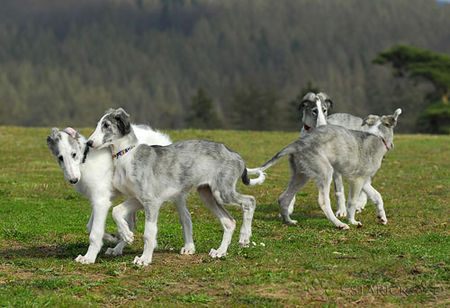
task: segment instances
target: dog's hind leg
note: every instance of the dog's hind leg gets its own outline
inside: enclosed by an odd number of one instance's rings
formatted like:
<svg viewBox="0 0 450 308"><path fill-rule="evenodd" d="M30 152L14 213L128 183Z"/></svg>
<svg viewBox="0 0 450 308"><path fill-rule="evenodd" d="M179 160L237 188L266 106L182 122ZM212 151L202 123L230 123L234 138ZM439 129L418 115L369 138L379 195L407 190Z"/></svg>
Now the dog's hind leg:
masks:
<svg viewBox="0 0 450 308"><path fill-rule="evenodd" d="M356 225L360 228L362 226L361 222L355 220L355 217L356 207L358 203L360 194L366 180L362 178L358 178L353 180L349 180L349 194L348 199L347 214L348 220L351 224Z"/></svg>
<svg viewBox="0 0 450 308"><path fill-rule="evenodd" d="M344 184L343 183L342 177L339 173L335 172L333 174L333 179L335 191L335 195L337 206L337 210L335 215L338 217L346 217L347 212L345 202Z"/></svg>
<svg viewBox="0 0 450 308"><path fill-rule="evenodd" d="M233 189L234 191L226 193L222 192L221 195L225 204L236 205L240 206L243 212L243 222L240 231L239 239L239 243L241 247L248 247L250 238L252 234L252 223L254 212L256 208L256 201L254 197L249 195L244 195L237 192Z"/></svg>
<svg viewBox="0 0 450 308"><path fill-rule="evenodd" d="M193 239L193 233L191 215L188 210L186 206L186 197L183 193L176 198L174 203L178 212L180 221L182 225L184 236L184 245L181 249L179 254L190 255L195 253L195 247Z"/></svg>
<svg viewBox="0 0 450 308"><path fill-rule="evenodd" d="M377 211L377 216L380 220L381 225L382 223L384 226L387 222L386 213L385 215L383 200L380 193L372 187L371 183L369 182L364 185L363 189L367 194L370 200L376 205Z"/></svg>
<svg viewBox="0 0 450 308"><path fill-rule="evenodd" d="M332 210L331 205L329 194L330 194L330 187L332 179L333 170L331 166L327 165L322 167L326 168L315 181L316 185L318 189L318 203L328 219L338 228L343 230L349 229L349 226L337 219Z"/></svg>
<svg viewBox="0 0 450 308"><path fill-rule="evenodd" d="M293 203L295 203L295 195L307 182L309 178L305 174L299 173L291 166L291 176L290 180L286 189L280 196L278 200L279 206L280 214L284 222L291 224L296 224L298 221L290 219L290 215L293 210Z"/></svg>
<svg viewBox="0 0 450 308"><path fill-rule="evenodd" d="M97 256L103 244L103 238L105 230L105 225L108 211L111 204L110 199L103 199L97 198L94 204L93 203L91 228L89 238L89 247L87 252L84 256L80 255L74 261L85 264L89 264L94 263Z"/></svg>
<svg viewBox="0 0 450 308"><path fill-rule="evenodd" d="M227 250L232 238L232 235L234 231L236 226L236 222L231 216L225 209L221 203L220 194L220 192L217 192L217 199L213 194L209 186L201 186L197 188L199 196L202 201L219 220L224 230L223 236L221 244L218 249L210 249L209 255L214 258L219 258L226 255Z"/></svg>

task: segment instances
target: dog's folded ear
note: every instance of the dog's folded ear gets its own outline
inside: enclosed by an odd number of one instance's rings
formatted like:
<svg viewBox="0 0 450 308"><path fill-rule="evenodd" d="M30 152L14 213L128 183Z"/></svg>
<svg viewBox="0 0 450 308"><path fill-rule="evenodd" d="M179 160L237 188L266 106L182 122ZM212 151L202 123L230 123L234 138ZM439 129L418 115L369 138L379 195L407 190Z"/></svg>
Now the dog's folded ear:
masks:
<svg viewBox="0 0 450 308"><path fill-rule="evenodd" d="M391 115L387 115L389 116L382 116L381 118L381 122L384 126L389 127L395 127L397 123L397 121L395 117Z"/></svg>
<svg viewBox="0 0 450 308"><path fill-rule="evenodd" d="M309 93L305 94L300 102L298 109L299 109L300 113L303 113L303 108L304 110L307 106L315 103L315 97L316 95L312 92L307 92Z"/></svg>
<svg viewBox="0 0 450 308"><path fill-rule="evenodd" d="M123 135L129 134L131 130L131 126L129 120L130 115L122 108L118 108L112 112L112 114L117 122L117 125L120 132Z"/></svg>
<svg viewBox="0 0 450 308"><path fill-rule="evenodd" d="M48 136L46 141L48 146L50 146L54 144L58 135L59 131L59 129L55 127L53 129L52 127L50 134Z"/></svg>
<svg viewBox="0 0 450 308"><path fill-rule="evenodd" d="M380 118L379 116L370 114L364 119L361 126L362 126L366 125L371 126L375 125Z"/></svg>
<svg viewBox="0 0 450 308"><path fill-rule="evenodd" d="M323 104L324 102L325 106L326 104L327 110L332 109L333 105L333 103L329 95L323 92L321 92L316 95L319 96Z"/></svg>
<svg viewBox="0 0 450 308"><path fill-rule="evenodd" d="M68 127L64 129L64 133L65 132L71 136L72 138L77 139L79 136L79 132L74 129L70 127Z"/></svg>

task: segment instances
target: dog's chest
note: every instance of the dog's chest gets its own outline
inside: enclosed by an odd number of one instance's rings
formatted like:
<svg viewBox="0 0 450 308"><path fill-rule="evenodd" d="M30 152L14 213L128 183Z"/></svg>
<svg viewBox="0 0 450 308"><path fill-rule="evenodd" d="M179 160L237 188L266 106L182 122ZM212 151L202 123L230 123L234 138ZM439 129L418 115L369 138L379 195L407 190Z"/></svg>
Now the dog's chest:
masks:
<svg viewBox="0 0 450 308"><path fill-rule="evenodd" d="M126 162L117 162L115 168L113 179L113 186L119 191L124 194L129 196L136 194L135 184L133 180L132 172L130 164Z"/></svg>

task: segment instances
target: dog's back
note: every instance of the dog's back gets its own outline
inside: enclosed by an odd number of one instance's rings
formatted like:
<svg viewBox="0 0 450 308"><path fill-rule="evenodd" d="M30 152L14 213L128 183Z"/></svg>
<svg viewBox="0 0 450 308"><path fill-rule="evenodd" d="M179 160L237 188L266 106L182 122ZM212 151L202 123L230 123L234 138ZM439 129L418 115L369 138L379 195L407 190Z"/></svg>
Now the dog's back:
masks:
<svg viewBox="0 0 450 308"><path fill-rule="evenodd" d="M345 113L336 113L327 117L327 123L330 124L335 125L342 126L348 129L357 130L362 130L363 124L363 120L362 118Z"/></svg>
<svg viewBox="0 0 450 308"><path fill-rule="evenodd" d="M136 150L132 163L134 172L137 180L143 180L150 177L157 178L159 182L155 186L162 185L161 189L169 183L178 187L183 187L182 190L186 191L201 185L210 185L213 191L217 181L236 181L244 172L245 168L245 164L240 155L235 152L228 149L224 144L203 140L185 140L165 146L150 146L142 144Z"/></svg>
<svg viewBox="0 0 450 308"><path fill-rule="evenodd" d="M329 164L338 172L348 177L358 176L365 173L374 174L379 167L381 163L380 155L375 155L379 150L380 137L364 132L347 129L341 126L333 125L325 125L317 128L313 131L295 142L297 151L293 155L298 163L305 171L312 172L312 170L323 170L322 164Z"/></svg>

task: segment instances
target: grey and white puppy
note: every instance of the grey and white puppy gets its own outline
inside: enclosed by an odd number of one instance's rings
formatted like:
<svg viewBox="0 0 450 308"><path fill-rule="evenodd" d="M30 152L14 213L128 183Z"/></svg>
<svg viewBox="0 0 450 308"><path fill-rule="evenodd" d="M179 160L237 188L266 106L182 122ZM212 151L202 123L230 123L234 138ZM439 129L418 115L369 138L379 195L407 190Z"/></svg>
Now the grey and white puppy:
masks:
<svg viewBox="0 0 450 308"><path fill-rule="evenodd" d="M56 159L63 172L65 179L73 185L74 189L87 198L93 207L87 227L89 234L89 248L85 255L79 255L74 261L86 264L94 263L103 244L102 239L111 242L117 242L119 238L104 232L107 214L112 202L119 193L113 186L112 181L114 168L111 153L109 149L90 150L83 135L69 127L63 130L53 128L47 139L47 144L51 152ZM192 232L192 224L190 214L186 207L184 199L179 199L175 203L184 232L185 244L180 250L180 254L193 254L195 249ZM140 143L152 145L167 145L172 142L168 136L145 125L132 125L135 133ZM113 216L125 217L130 231L134 230L136 223L136 212L142 207L135 198L128 198L125 202L113 208ZM121 255L126 242L122 240L113 248L107 248L106 254L117 256Z"/></svg>
<svg viewBox="0 0 450 308"><path fill-rule="evenodd" d="M362 118L345 113L336 113L328 116L328 112L334 104L328 94L322 92L315 94L309 91L303 98L299 106L303 125L300 134L301 137L310 132L315 128L324 125L330 124L342 126L348 129L363 131L369 131L380 117L375 115L369 115L366 122ZM336 172L333 175L333 179L335 191L335 195L337 206L336 217L346 217L346 211L344 187L341 175ZM367 195L364 188L358 198L357 209L358 214L364 208L367 201ZM289 204L289 214L292 214L295 202L295 195ZM289 219L286 223L296 223L295 220Z"/></svg>
<svg viewBox="0 0 450 308"><path fill-rule="evenodd" d="M377 214L382 224L387 224L387 219L385 213L381 196L373 187L367 185L380 167L383 157L393 146L393 130L397 123L398 117L401 113L401 109L397 109L393 115L382 116L377 123L372 126L372 130L375 134L347 129L341 126L330 125L320 126L283 149L257 170L263 171L269 168L284 156L290 156L291 170L291 178L285 191L280 197L279 201L280 211L284 220L290 220L288 209L289 204L296 192L304 186L310 178L314 179L316 185L319 191L318 202L328 219L333 222L337 228L348 229L348 225L337 219L332 210L329 195L334 170L348 179L350 190L347 211L348 219L351 224L360 226L362 224L354 219L359 195L363 187L370 198L377 208Z"/></svg>
<svg viewBox="0 0 450 308"><path fill-rule="evenodd" d="M114 162L115 169L113 177L113 184L115 188L131 198L135 197L143 205L145 212L144 249L142 256L134 259L135 264L147 266L152 260L153 252L156 246L157 220L160 207L165 201L175 200L186 195L191 189L196 188L203 202L219 220L224 230L222 242L218 249L211 249L210 256L214 258L224 256L230 243L236 225L235 221L225 209L223 204L239 205L243 211L243 222L239 239L240 246L248 246L251 233L251 225L256 204L254 197L236 192L237 181L241 178L244 184L251 185L263 182L264 176L262 172L251 173L260 175L257 179L249 179L244 160L236 152L229 150L224 144L201 140L190 140L178 142L167 146L150 146L142 144L136 146L137 140L129 121L129 115L121 108L116 110L110 110L100 119L94 132L89 139L88 144L94 148L103 148L109 146L113 153L122 153ZM130 243L133 239L133 234L129 230L125 219L114 217L118 226L119 233L124 240Z"/></svg>
<svg viewBox="0 0 450 308"><path fill-rule="evenodd" d="M342 126L348 129L366 132L372 132L378 126L373 126L380 121L380 117L376 115L368 115L364 121L362 118L345 113L336 113L327 117L327 124L337 125ZM336 217L346 217L347 210L346 212L344 186L342 177L337 171L333 175L333 179L335 191L335 195L337 206ZM364 208L367 202L366 186L371 191L375 189L368 182L363 188L358 198L356 209L357 213L361 212Z"/></svg>

